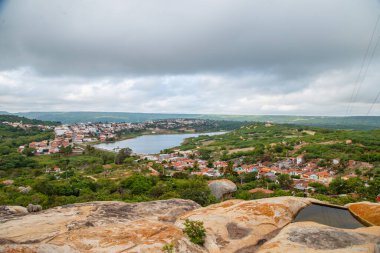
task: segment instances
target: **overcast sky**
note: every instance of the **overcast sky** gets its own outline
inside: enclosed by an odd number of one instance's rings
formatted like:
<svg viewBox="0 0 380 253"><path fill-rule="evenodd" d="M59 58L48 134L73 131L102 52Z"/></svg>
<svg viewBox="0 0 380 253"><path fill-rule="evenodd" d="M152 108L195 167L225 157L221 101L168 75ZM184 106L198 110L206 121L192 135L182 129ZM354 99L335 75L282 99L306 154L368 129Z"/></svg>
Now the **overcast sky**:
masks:
<svg viewBox="0 0 380 253"><path fill-rule="evenodd" d="M0 110L13 112L26 111L108 111L186 113L318 115L366 115L380 89L380 43L375 51L380 32L380 24L374 29L380 10L380 1L376 0L183 0L14 0L5 1L0 0ZM370 115L380 115L380 97L371 110ZM375 31L364 65L363 60L373 31Z"/></svg>

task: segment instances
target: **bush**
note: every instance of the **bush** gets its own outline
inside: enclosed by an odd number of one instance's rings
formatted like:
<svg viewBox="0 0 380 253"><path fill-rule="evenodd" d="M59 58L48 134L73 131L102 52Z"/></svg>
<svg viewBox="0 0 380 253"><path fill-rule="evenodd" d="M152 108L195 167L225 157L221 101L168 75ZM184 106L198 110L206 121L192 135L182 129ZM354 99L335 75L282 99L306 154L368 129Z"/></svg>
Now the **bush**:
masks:
<svg viewBox="0 0 380 253"><path fill-rule="evenodd" d="M238 199L248 200L252 199L252 194L247 191L242 190L242 191L240 190L236 192L235 191L234 197Z"/></svg>
<svg viewBox="0 0 380 253"><path fill-rule="evenodd" d="M143 194L146 193L152 188L153 184L151 178L136 174L122 181L120 184L122 188L130 190L132 194L137 195Z"/></svg>
<svg viewBox="0 0 380 253"><path fill-rule="evenodd" d="M206 231L203 225L203 222L201 221L192 221L188 219L186 219L184 224L185 228L183 230L184 233L189 237L191 242L192 242L199 245L203 245L204 244L206 235Z"/></svg>
<svg viewBox="0 0 380 253"><path fill-rule="evenodd" d="M173 253L174 251L174 247L176 246L172 243L170 244L168 244L164 245L163 250L164 253Z"/></svg>

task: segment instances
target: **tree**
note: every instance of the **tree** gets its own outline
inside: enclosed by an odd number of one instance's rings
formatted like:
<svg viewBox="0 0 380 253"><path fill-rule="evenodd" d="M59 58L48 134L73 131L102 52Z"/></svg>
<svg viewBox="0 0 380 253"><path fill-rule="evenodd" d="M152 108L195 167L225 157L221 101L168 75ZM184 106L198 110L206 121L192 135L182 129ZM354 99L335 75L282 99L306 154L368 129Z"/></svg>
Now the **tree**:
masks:
<svg viewBox="0 0 380 253"><path fill-rule="evenodd" d="M120 184L124 189L126 189L130 190L132 194L137 195L143 194L146 193L152 188L153 184L152 180L150 180L150 178L140 175L136 174L122 181Z"/></svg>
<svg viewBox="0 0 380 253"><path fill-rule="evenodd" d="M118 164L122 164L126 158L130 157L132 153L132 150L129 148L123 148L122 150L121 148L115 158L115 163Z"/></svg>
<svg viewBox="0 0 380 253"><path fill-rule="evenodd" d="M35 149L33 148L24 148L24 151L23 149L22 154L26 155L27 156L34 156L35 152Z"/></svg>
<svg viewBox="0 0 380 253"><path fill-rule="evenodd" d="M362 171L358 168L356 169L355 170L355 174L359 176L362 175Z"/></svg>
<svg viewBox="0 0 380 253"><path fill-rule="evenodd" d="M329 186L329 189L330 193L335 194L344 194L348 193L347 186L347 182L341 178L340 177L338 178L333 179Z"/></svg>
<svg viewBox="0 0 380 253"><path fill-rule="evenodd" d="M212 151L208 149L199 149L199 155L200 159L205 160L206 160L210 159L211 155L211 153Z"/></svg>
<svg viewBox="0 0 380 253"><path fill-rule="evenodd" d="M293 184L293 179L287 174L281 174L279 175L278 175L277 179L279 183L281 188L284 189L290 189L290 188Z"/></svg>
<svg viewBox="0 0 380 253"><path fill-rule="evenodd" d="M258 180L257 179L258 172L253 172L249 173L244 173L244 180L246 183L254 181Z"/></svg>
<svg viewBox="0 0 380 253"><path fill-rule="evenodd" d="M215 202L215 198L211 195L211 192L209 188L208 189L207 181L197 177L198 178L192 178L188 180L179 181L176 181L176 186L181 198L186 199L190 199L194 201L203 206L210 204L214 202Z"/></svg>
<svg viewBox="0 0 380 253"><path fill-rule="evenodd" d="M60 150L60 153L62 153L66 155L68 155L72 153L72 145L71 147L70 145L66 147L62 146L61 146L59 150Z"/></svg>
<svg viewBox="0 0 380 253"><path fill-rule="evenodd" d="M324 185L320 183L316 182L313 182L309 183L309 186L314 188L316 193L323 194L327 194L328 190L328 188Z"/></svg>
<svg viewBox="0 0 380 253"><path fill-rule="evenodd" d="M231 161L229 161L227 167L225 167L223 173L225 176L228 175L233 175L234 173L233 166L233 162Z"/></svg>

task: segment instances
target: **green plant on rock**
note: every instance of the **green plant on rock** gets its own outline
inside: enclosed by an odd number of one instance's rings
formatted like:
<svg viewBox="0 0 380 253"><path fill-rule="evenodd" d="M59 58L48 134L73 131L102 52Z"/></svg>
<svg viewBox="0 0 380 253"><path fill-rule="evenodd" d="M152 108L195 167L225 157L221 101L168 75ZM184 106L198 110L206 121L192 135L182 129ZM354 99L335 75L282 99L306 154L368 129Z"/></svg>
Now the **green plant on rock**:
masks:
<svg viewBox="0 0 380 253"><path fill-rule="evenodd" d="M162 249L164 253L173 253L174 251L175 244L173 243L169 243L171 244L167 244L163 246L163 249Z"/></svg>
<svg viewBox="0 0 380 253"><path fill-rule="evenodd" d="M183 231L190 239L190 241L194 243L199 245L203 245L205 241L206 234L206 230L205 229L202 221L194 221L187 219L186 219L184 224L185 228L184 227Z"/></svg>

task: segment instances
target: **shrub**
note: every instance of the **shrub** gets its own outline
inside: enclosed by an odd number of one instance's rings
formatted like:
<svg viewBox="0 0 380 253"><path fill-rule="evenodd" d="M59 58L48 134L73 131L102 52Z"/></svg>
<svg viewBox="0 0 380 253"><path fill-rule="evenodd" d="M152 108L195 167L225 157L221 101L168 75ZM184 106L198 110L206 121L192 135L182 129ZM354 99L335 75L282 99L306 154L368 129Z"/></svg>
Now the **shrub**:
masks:
<svg viewBox="0 0 380 253"><path fill-rule="evenodd" d="M194 243L199 245L203 245L205 241L206 233L206 231L203 225L203 222L201 221L192 221L188 219L186 219L184 224L185 228L184 227L183 231L190 239L190 241Z"/></svg>
<svg viewBox="0 0 380 253"><path fill-rule="evenodd" d="M164 245L163 249L162 249L164 253L173 253L174 251L174 247L176 246L172 243L170 244L168 244Z"/></svg>

